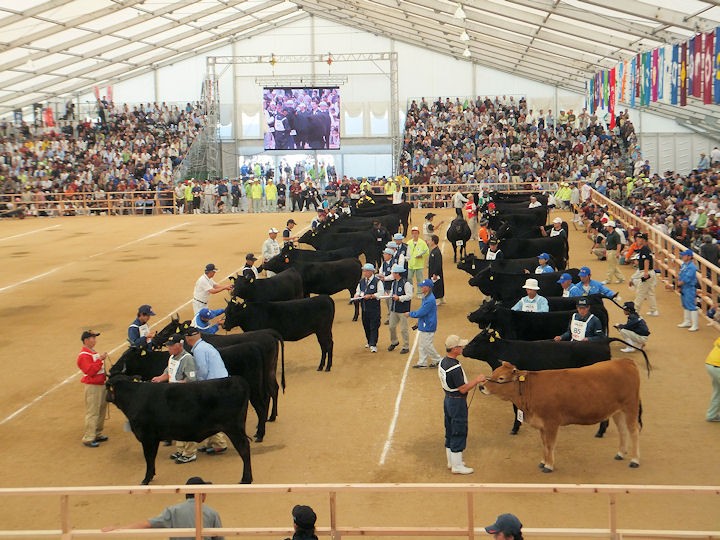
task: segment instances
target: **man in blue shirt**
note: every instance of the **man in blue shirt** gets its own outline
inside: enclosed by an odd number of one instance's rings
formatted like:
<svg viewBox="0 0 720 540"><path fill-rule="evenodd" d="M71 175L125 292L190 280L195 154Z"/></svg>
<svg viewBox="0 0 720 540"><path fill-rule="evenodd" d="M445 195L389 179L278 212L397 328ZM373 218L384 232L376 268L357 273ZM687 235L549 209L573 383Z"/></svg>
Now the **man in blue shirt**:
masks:
<svg viewBox="0 0 720 540"><path fill-rule="evenodd" d="M572 297L587 296L593 294L599 294L605 297L613 299L617 297L619 293L611 290L606 287L600 282L591 279L591 271L587 266L582 266L578 274L580 281L572 286L569 291L569 296Z"/></svg>
<svg viewBox="0 0 720 540"><path fill-rule="evenodd" d="M418 332L419 358L417 363L412 367L419 368L436 367L443 357L438 353L434 347L433 341L437 326L437 308L436 299L432 291L434 283L431 279L424 279L419 285L422 295L422 302L421 307L417 310L411 311L405 315L418 319Z"/></svg>
<svg viewBox="0 0 720 540"><path fill-rule="evenodd" d="M190 327L185 331L186 341L196 362L196 380L201 381L229 377L228 373L224 363L218 351L210 344L202 340L200 330L194 327ZM227 451L227 442L223 433L217 433L206 440L205 452L209 455L215 455L223 453Z"/></svg>
<svg viewBox="0 0 720 540"><path fill-rule="evenodd" d="M207 308L202 308L193 319L192 324L193 326L202 332L208 334L215 334L219 329L219 324L212 324L211 320L225 313L225 309L211 310Z"/></svg>
<svg viewBox="0 0 720 540"><path fill-rule="evenodd" d="M150 317L155 315L150 305L141 305L138 310L136 319L128 326L128 341L132 348L139 348L150 349L152 345L152 339L155 335L155 331L150 331L148 323Z"/></svg>

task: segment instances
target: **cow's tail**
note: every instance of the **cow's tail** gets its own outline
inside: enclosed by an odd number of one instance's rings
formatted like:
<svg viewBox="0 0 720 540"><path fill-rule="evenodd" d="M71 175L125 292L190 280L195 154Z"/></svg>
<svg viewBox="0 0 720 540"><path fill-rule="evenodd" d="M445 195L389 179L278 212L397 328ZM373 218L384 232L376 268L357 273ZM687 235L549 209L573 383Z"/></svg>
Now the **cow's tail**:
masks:
<svg viewBox="0 0 720 540"><path fill-rule="evenodd" d="M284 351L284 341L281 335L279 335L279 347L281 355L281 386L284 394L286 386L285 374Z"/></svg>
<svg viewBox="0 0 720 540"><path fill-rule="evenodd" d="M608 338L608 343L615 342L619 342L636 349L640 351L643 355L645 362L647 373L649 378L652 368L648 356L643 348L640 348L631 343L619 338Z"/></svg>
<svg viewBox="0 0 720 540"><path fill-rule="evenodd" d="M640 430L642 430L643 426L642 419L642 411L643 413L642 407L642 403L640 399L639 403L638 416L638 422Z"/></svg>

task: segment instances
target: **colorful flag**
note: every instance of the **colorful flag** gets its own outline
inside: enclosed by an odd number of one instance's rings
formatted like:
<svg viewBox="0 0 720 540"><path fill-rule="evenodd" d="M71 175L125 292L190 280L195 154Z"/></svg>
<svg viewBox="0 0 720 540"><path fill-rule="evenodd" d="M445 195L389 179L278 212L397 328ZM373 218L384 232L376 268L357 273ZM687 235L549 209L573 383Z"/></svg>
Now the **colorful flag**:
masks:
<svg viewBox="0 0 720 540"><path fill-rule="evenodd" d="M642 74L643 69L642 64L642 56L639 52L636 57L636 97L639 98L641 97L642 89Z"/></svg>
<svg viewBox="0 0 720 540"><path fill-rule="evenodd" d="M680 53L680 46L676 44L672 46L672 55L670 79L670 102L673 106L678 104L679 75L680 71L679 67Z"/></svg>
<svg viewBox="0 0 720 540"><path fill-rule="evenodd" d="M620 81L620 88L618 100L620 102L626 102L627 76L627 61L622 61L618 66L618 77Z"/></svg>
<svg viewBox="0 0 720 540"><path fill-rule="evenodd" d="M713 66L714 80L714 104L720 104L720 27L717 27L715 34L715 50Z"/></svg>
<svg viewBox="0 0 720 540"><path fill-rule="evenodd" d="M652 55L650 51L643 53L644 58L643 65L643 94L642 105L647 106L650 104L651 95L652 79Z"/></svg>
<svg viewBox="0 0 720 540"><path fill-rule="evenodd" d="M679 83L680 97L680 106L687 106L688 80L688 42L684 42L681 46L680 67L680 79Z"/></svg>
<svg viewBox="0 0 720 540"><path fill-rule="evenodd" d="M657 94L658 100L664 100L665 90L666 65L665 63L665 47L663 46L658 49L658 83Z"/></svg>
<svg viewBox="0 0 720 540"><path fill-rule="evenodd" d="M658 98L658 64L659 52L657 48L652 50L651 57L651 101L656 102Z"/></svg>
<svg viewBox="0 0 720 540"><path fill-rule="evenodd" d="M693 66L693 78L692 95L698 98L702 98L702 84L703 80L702 75L704 50L703 47L703 34L698 34L695 38Z"/></svg>
<svg viewBox="0 0 720 540"><path fill-rule="evenodd" d="M602 84L601 81L601 72L597 72L595 76L595 87L594 85L595 90L594 94L595 102L595 108L598 109L600 105Z"/></svg>
<svg viewBox="0 0 720 540"><path fill-rule="evenodd" d="M616 85L616 69L612 68L609 72L609 91L608 110L610 118L609 127L612 131L615 127L616 120L615 115Z"/></svg>
<svg viewBox="0 0 720 540"><path fill-rule="evenodd" d="M593 76L586 84L587 86L587 102L586 106L590 113L590 114L594 114L595 109L594 96L594 84L595 80Z"/></svg>
<svg viewBox="0 0 720 540"><path fill-rule="evenodd" d="M713 68L714 64L714 44L715 32L708 32L704 37L703 71L703 98L704 104L712 104L713 102L712 94L713 86L713 81L715 77L715 72Z"/></svg>
<svg viewBox="0 0 720 540"><path fill-rule="evenodd" d="M111 86L107 86L107 99L109 102L113 102L113 87Z"/></svg>
<svg viewBox="0 0 720 540"><path fill-rule="evenodd" d="M636 59L637 58L633 57L630 62L630 77L629 100L630 106L634 108L636 100L637 78L637 74Z"/></svg>
<svg viewBox="0 0 720 540"><path fill-rule="evenodd" d="M607 108L609 101L609 73L607 70L603 70L602 75L603 79L602 100L602 108Z"/></svg>
<svg viewBox="0 0 720 540"><path fill-rule="evenodd" d="M689 97L693 94L694 84L694 80L693 82L695 72L694 68L695 54L694 52L695 48L695 37L694 37L688 41L687 66L687 93Z"/></svg>

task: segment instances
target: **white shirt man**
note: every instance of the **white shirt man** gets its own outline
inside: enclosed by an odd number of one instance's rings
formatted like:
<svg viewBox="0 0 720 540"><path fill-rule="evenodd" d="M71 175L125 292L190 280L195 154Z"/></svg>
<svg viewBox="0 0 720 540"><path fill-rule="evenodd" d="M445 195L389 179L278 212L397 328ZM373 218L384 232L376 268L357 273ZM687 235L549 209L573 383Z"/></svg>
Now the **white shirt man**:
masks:
<svg viewBox="0 0 720 540"><path fill-rule="evenodd" d="M205 266L205 272L196 282L193 294L193 311L196 315L200 310L208 307L209 295L228 290L232 290L232 284L223 286L218 284L212 279L217 271L217 267L211 263Z"/></svg>
<svg viewBox="0 0 720 540"><path fill-rule="evenodd" d="M268 234L269 238L265 240L262 246L262 256L263 262L268 262L271 258L280 253L280 246L276 239L277 238L278 230L275 228L270 228ZM267 278L276 274L272 271L266 270Z"/></svg>

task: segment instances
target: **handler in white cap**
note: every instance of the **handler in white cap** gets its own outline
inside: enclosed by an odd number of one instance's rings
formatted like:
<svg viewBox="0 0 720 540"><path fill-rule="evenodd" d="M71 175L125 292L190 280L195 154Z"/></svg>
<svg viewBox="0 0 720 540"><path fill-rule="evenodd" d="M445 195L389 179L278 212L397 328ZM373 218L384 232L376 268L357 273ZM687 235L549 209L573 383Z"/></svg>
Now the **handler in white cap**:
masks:
<svg viewBox="0 0 720 540"><path fill-rule="evenodd" d="M262 246L262 253L263 263L267 262L273 257L280 253L280 246L276 239L279 230L275 228L270 228L268 232L268 238L264 242ZM276 274L272 271L266 270L267 278Z"/></svg>
<svg viewBox="0 0 720 540"><path fill-rule="evenodd" d="M366 263L362 268L362 277L357 287L355 295L355 301L360 303L362 310L362 322L366 338L366 347L373 353L377 353L377 345L380 323L380 301L377 297L382 294L384 290L381 280L375 275L375 267L370 263Z"/></svg>
<svg viewBox="0 0 720 540"><path fill-rule="evenodd" d="M618 266L618 262L623 246L620 236L616 229L616 223L611 220L606 222L605 227L608 233L605 239L605 243L607 264L607 274L605 283L612 283L614 277L617 284L623 283L625 279L623 275L619 270Z"/></svg>
<svg viewBox="0 0 720 540"><path fill-rule="evenodd" d="M534 312L549 312L549 306L546 298L538 294L539 287L537 279L528 278L523 286L526 291L526 295L517 302L511 309L515 311Z"/></svg>

